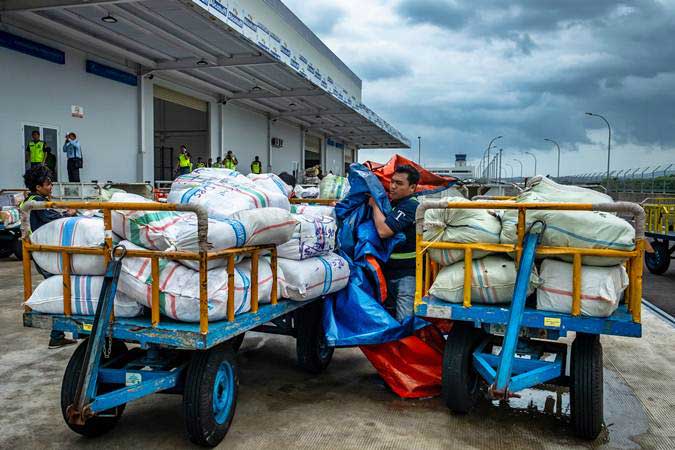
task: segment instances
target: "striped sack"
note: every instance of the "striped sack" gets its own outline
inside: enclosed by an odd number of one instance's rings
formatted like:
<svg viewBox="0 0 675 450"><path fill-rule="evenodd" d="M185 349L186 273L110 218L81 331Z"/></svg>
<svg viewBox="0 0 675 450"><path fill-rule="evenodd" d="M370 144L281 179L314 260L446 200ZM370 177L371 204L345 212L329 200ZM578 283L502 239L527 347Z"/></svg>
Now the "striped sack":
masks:
<svg viewBox="0 0 675 450"><path fill-rule="evenodd" d="M86 217L69 217L55 220L42 226L31 234L31 242L35 244L63 246L92 247L102 247L104 243L104 226L102 218ZM106 267L103 256L95 255L73 255L71 259L71 273L79 275L104 275ZM52 274L63 274L63 253L51 253L37 252L33 254L34 260L43 270Z"/></svg>
<svg viewBox="0 0 675 450"><path fill-rule="evenodd" d="M326 216L336 219L335 211L335 207L331 206L309 205L301 205L292 204L291 207L291 213L296 214L301 214L307 216L319 217Z"/></svg>
<svg viewBox="0 0 675 450"><path fill-rule="evenodd" d="M279 192L288 198L293 191L291 187L275 174L272 173L256 174L251 173L246 176L250 180L258 187L265 190L275 192Z"/></svg>
<svg viewBox="0 0 675 450"><path fill-rule="evenodd" d="M317 256L325 255L331 252L335 249L335 242L337 227L335 219L327 216L316 217L300 215L293 215L298 222L291 238L277 248L279 257L294 260L301 260Z"/></svg>
<svg viewBox="0 0 675 450"><path fill-rule="evenodd" d="M71 309L73 315L94 315L96 311L104 277L100 276L71 276ZM63 314L63 276L56 275L41 282L25 304L34 311L49 314ZM114 313L116 317L134 317L140 315L143 309L139 304L118 290L114 302Z"/></svg>
<svg viewBox="0 0 675 450"><path fill-rule="evenodd" d="M159 302L161 314L176 320L187 322L198 322L200 309L199 296L199 272L172 261L160 259L159 288L160 293ZM123 260L121 274L118 286L119 290L142 305L150 308L152 303L152 280L150 259L127 257ZM208 271L207 283L208 305L208 317L210 321L222 320L227 317L228 277L226 268L221 267ZM249 259L235 266L235 313L240 314L250 310L251 268ZM270 303L273 276L268 258L259 258L259 303ZM126 241L120 243L129 249L139 249L133 244Z"/></svg>
<svg viewBox="0 0 675 450"><path fill-rule="evenodd" d="M282 293L282 297L297 301L301 301L320 297L343 289L349 281L350 271L347 261L335 253L331 253L325 256L320 256L298 261L280 258L278 260L279 284Z"/></svg>

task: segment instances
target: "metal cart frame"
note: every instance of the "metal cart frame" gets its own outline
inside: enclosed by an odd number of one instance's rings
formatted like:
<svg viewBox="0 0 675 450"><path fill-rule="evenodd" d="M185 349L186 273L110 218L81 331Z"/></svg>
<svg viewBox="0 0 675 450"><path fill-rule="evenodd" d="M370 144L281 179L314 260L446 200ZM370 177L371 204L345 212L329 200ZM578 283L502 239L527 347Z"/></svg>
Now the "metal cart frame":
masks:
<svg viewBox="0 0 675 450"><path fill-rule="evenodd" d="M675 253L675 197L647 198L641 204L645 210L647 216L646 229L645 235L651 239L650 243L653 251L645 254L645 264L650 272L657 275L660 275L668 271L673 253Z"/></svg>

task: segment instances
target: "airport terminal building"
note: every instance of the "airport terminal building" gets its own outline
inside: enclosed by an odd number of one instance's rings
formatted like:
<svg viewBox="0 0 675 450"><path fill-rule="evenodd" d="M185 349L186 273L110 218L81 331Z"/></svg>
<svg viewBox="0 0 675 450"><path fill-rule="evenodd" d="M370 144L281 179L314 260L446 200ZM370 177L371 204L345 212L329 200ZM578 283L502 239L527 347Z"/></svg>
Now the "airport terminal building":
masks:
<svg viewBox="0 0 675 450"><path fill-rule="evenodd" d="M82 181L142 182L172 179L180 144L186 144L194 160L222 157L231 149L238 158L240 170L246 174L255 155L259 156L266 171L302 174L303 168L321 164L324 173L344 174L346 165L356 160L359 148L408 148L410 141L361 102L361 80L315 36L280 0L0 0L0 148L4 159L0 169L0 188L15 188L22 185L22 174L28 162L25 149L33 130L39 130L44 141L57 156L57 181L67 181L65 153L61 151L66 134L75 131L82 146L84 166L81 172Z"/></svg>

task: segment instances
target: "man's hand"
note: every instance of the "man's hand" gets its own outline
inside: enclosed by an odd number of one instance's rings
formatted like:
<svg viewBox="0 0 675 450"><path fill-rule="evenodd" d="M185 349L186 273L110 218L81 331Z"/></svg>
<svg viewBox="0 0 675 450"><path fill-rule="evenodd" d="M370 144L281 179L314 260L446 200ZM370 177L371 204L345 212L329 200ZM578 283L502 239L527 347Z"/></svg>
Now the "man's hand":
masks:
<svg viewBox="0 0 675 450"><path fill-rule="evenodd" d="M369 196L368 204L370 207L375 208L377 207L379 210L379 208L374 198L371 196L370 198Z"/></svg>
<svg viewBox="0 0 675 450"><path fill-rule="evenodd" d="M67 209L66 214L68 216L73 216L77 215L77 210L75 209Z"/></svg>

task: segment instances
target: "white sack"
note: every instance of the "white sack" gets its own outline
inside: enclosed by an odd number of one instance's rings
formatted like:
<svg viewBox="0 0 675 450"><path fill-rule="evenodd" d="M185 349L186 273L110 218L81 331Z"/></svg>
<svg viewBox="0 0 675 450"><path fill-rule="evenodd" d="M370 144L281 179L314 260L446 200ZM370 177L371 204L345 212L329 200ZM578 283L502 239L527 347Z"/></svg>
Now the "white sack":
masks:
<svg viewBox="0 0 675 450"><path fill-rule="evenodd" d="M585 316L608 317L617 309L622 293L628 286L628 276L623 264L609 267L582 266L581 279L581 314ZM546 258L541 265L541 284L537 291L537 309L565 313L571 313L572 307L572 282L573 264Z"/></svg>
<svg viewBox="0 0 675 450"><path fill-rule="evenodd" d="M100 276L71 276L71 309L73 315L95 315L104 278ZM56 275L41 282L36 288L31 296L25 304L33 310L38 312L50 314L63 314L63 276ZM116 317L134 317L140 315L143 309L138 303L118 290L114 302L114 313Z"/></svg>
<svg viewBox="0 0 675 450"><path fill-rule="evenodd" d="M463 243L499 243L501 227L499 219L490 211L482 209L430 209L425 212L424 230L423 237L425 241L433 241ZM464 250L429 249L430 255L432 259L442 265L449 265L464 259ZM443 201L458 203L465 203L470 201L460 197L444 197ZM475 250L472 258L477 259L485 257L489 252Z"/></svg>
<svg viewBox="0 0 675 450"><path fill-rule="evenodd" d="M68 217L55 220L42 226L31 234L31 242L35 244L62 246L91 247L102 247L104 243L104 225L102 219L89 217ZM106 268L103 255L71 255L71 274L84 275L103 275ZM43 270L52 274L63 274L62 253L44 252L36 252L32 254L35 261Z"/></svg>
<svg viewBox="0 0 675 450"><path fill-rule="evenodd" d="M337 228L335 219L327 216L316 217L300 215L293 215L298 222L290 240L277 247L279 257L294 260L302 260L312 257L325 255L332 252L335 248L335 243Z"/></svg>
<svg viewBox="0 0 675 450"><path fill-rule="evenodd" d="M188 322L199 322L199 272L172 261L160 260L160 313L173 319ZM123 259L121 275L118 286L120 291L147 307L151 307L152 297L151 259L127 257ZM228 295L227 278L227 271L225 267L208 270L208 316L210 321L223 320L227 315L227 299ZM250 310L250 292L251 284L250 259L235 266L235 313L240 314ZM270 303L273 276L268 258L259 258L259 303ZM131 250L139 248L126 240L120 244Z"/></svg>
<svg viewBox="0 0 675 450"><path fill-rule="evenodd" d="M471 301L476 304L488 304L511 303L516 281L517 273L514 261L506 256L491 255L484 258L472 261ZM464 261L441 268L429 292L433 296L452 303L463 303L464 277ZM528 294L532 292L537 281L537 277L533 270L528 288Z"/></svg>
<svg viewBox="0 0 675 450"><path fill-rule="evenodd" d="M635 247L635 230L629 222L611 213L592 211L561 211L533 210L527 212L526 222L528 226L539 219L548 225L542 237L542 246L593 248L597 248L630 251ZM547 178L540 177L533 182L533 186L520 194L516 201L520 203L531 202L613 203L611 197L593 190L572 186L562 186ZM502 243L515 243L517 239L517 210L507 210L503 212L501 239ZM583 263L588 265L609 266L621 263L622 259L588 256L584 256ZM571 255L560 258L571 262Z"/></svg>
<svg viewBox="0 0 675 450"><path fill-rule="evenodd" d="M347 178L328 174L321 181L319 187L319 198L324 199L342 199L348 194L350 187Z"/></svg>
<svg viewBox="0 0 675 450"><path fill-rule="evenodd" d="M292 191L292 187L285 183L280 177L273 173L255 174L251 173L246 176L250 180L258 187L271 192L278 192L289 198Z"/></svg>
<svg viewBox="0 0 675 450"><path fill-rule="evenodd" d="M303 187L300 185L296 185L293 190L296 197L304 199L317 198L319 197L319 188L314 186L307 187Z"/></svg>
<svg viewBox="0 0 675 450"><path fill-rule="evenodd" d="M324 256L311 258L301 261L296 261L282 258L278 258L278 267L279 285L282 293L282 297L298 301L316 298L342 289L348 284L350 273L348 263L341 257L334 253Z"/></svg>
<svg viewBox="0 0 675 450"><path fill-rule="evenodd" d="M295 214L299 214L307 216L320 217L325 216L329 216L335 219L336 218L335 211L335 207L331 206L313 205L299 204L291 205L291 213Z"/></svg>

